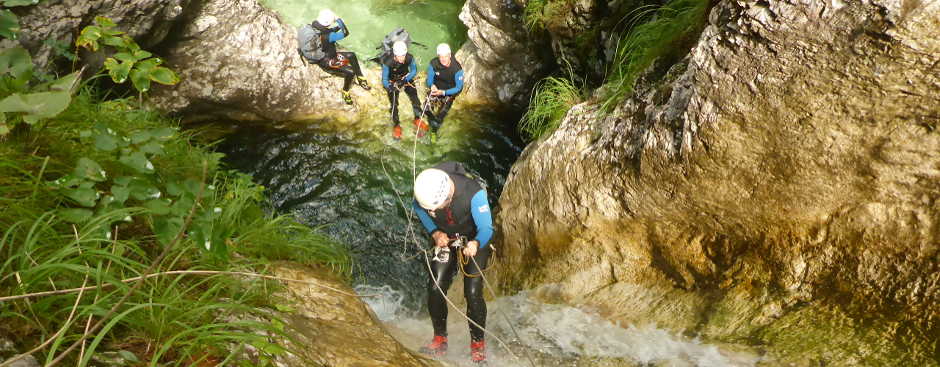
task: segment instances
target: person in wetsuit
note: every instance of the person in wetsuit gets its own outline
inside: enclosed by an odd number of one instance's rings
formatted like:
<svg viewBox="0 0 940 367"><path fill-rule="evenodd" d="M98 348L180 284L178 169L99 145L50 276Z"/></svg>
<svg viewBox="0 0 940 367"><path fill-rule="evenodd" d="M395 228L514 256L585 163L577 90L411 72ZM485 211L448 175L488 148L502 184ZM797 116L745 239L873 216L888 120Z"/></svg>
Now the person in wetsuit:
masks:
<svg viewBox="0 0 940 367"><path fill-rule="evenodd" d="M445 42L437 46L437 57L431 60L427 72L427 86L430 90L430 96L434 106L437 107L437 112L427 110L427 115L432 128L431 135L432 142L436 141L437 133L441 126L455 99L462 90L464 82L464 73L461 65L451 54L451 49Z"/></svg>
<svg viewBox="0 0 940 367"><path fill-rule="evenodd" d="M382 83L386 90L390 104L390 111L393 124L393 138L400 140L402 132L399 119L398 108L398 102L399 92L403 89L410 101L412 106L415 125L419 128L418 137L422 137L427 126L421 119L421 103L418 97L416 88L412 83L417 73L417 68L413 57L407 50L406 42L398 41L393 43L392 55L381 58L382 70Z"/></svg>
<svg viewBox="0 0 940 367"><path fill-rule="evenodd" d="M338 18L330 9L322 9L316 20L311 25L318 30L321 35L326 35L326 42L322 42L322 49L326 56L317 63L325 71L330 74L344 77L344 84L342 92L342 98L348 105L353 103L349 92L354 77L359 86L366 90L370 89L367 81L363 76L358 60L355 53L346 51L341 52L337 50L336 42L349 36L349 31L342 19ZM331 27L334 23L338 23L336 27Z"/></svg>
<svg viewBox="0 0 940 367"><path fill-rule="evenodd" d="M473 322L469 323L471 360L476 363L486 362L484 330L487 311L483 293L483 282L480 269L485 269L492 250L488 244L493 234L492 217L485 189L467 173L461 164L454 162L442 162L420 173L415 180L413 207L425 228L432 238L435 248L435 255L430 264L427 304L434 331L432 342L420 350L424 353L439 356L445 355L447 348L447 332L446 325L448 306L444 297L458 269L459 256L464 256L468 263L464 267L464 293L467 303L467 315ZM453 240L465 236L467 240L462 248L455 247Z"/></svg>

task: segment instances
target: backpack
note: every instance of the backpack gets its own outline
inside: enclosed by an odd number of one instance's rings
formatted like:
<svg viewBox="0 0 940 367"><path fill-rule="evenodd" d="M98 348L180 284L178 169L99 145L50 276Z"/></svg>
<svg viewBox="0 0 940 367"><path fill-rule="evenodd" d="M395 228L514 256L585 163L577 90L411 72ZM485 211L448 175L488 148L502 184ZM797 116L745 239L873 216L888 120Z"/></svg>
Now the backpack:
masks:
<svg viewBox="0 0 940 367"><path fill-rule="evenodd" d="M307 24L298 28L297 38L298 40L298 51L305 60L312 64L318 63L327 56L323 49L322 44L323 40L322 33L316 28L309 24Z"/></svg>
<svg viewBox="0 0 940 367"><path fill-rule="evenodd" d="M398 27L389 33L383 38L382 43L375 49L380 50L380 53L369 60L371 60L380 63L380 64L392 57L393 54L392 49L394 43L398 41L404 42L410 48L413 43L417 44L417 42L413 42L408 32L403 27Z"/></svg>

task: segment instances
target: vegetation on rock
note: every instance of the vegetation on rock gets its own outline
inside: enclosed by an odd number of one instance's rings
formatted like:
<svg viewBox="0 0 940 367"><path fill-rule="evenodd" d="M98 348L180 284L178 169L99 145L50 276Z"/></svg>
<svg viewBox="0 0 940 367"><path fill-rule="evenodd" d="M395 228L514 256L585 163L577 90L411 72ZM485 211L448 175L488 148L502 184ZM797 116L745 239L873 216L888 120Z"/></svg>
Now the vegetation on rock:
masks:
<svg viewBox="0 0 940 367"><path fill-rule="evenodd" d="M326 266L347 277L351 269L345 247L288 217L274 215L264 208L263 188L251 183L249 177L222 169L218 154L195 142L198 131L180 131L178 123L141 107L134 98L106 98L112 93L80 85L77 72L45 84L40 73L33 72L28 53L16 48L3 52L0 80L0 106L10 106L14 99L41 99L63 105L52 110L45 102L29 111L3 109L4 122L12 123L0 145L0 237L0 301L0 336L15 340L17 351L34 350L34 356L48 364L64 360L83 366L93 363L102 350L112 350L127 362L151 365L231 364L234 359L244 359L247 345L255 351L255 365L262 365L285 350L271 343L264 333L283 333L283 324L275 316L279 301L271 297L278 284L253 275L266 273L272 261L285 260ZM96 25L85 29L76 45L93 45L97 40L118 50L105 66L115 83L130 78L138 91L145 92L150 81L169 84L177 80L173 71L159 66L159 60L113 29L109 20L99 18ZM18 31L4 22L6 34ZM133 61L119 54L128 52Z"/></svg>

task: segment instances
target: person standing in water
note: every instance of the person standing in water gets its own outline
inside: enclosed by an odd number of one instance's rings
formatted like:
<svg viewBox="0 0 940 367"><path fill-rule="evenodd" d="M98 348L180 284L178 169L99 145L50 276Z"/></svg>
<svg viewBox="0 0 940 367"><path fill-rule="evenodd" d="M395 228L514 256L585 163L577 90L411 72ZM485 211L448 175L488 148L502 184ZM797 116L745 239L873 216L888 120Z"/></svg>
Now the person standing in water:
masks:
<svg viewBox="0 0 940 367"><path fill-rule="evenodd" d="M467 303L467 314L470 320L469 331L471 337L470 350L471 360L475 363L486 362L484 332L487 310L483 294L483 283L481 269L485 269L492 250L488 245L493 233L492 218L486 192L482 185L469 175L459 162L443 162L420 172L415 181L413 207L423 225L433 240L436 252L430 263L427 304L434 331L433 340L419 351L435 356L443 356L447 350L447 321L448 308L445 295L459 267L463 266L464 280L464 293ZM466 241L460 242L465 235Z"/></svg>
<svg viewBox="0 0 940 367"><path fill-rule="evenodd" d="M430 61L427 71L427 86L430 90L430 96L432 104L437 108L437 112L433 112L434 107L426 112L431 126L431 142L436 142L438 132L455 99L462 90L464 82L464 73L461 64L452 56L450 46L444 42L437 46L436 52L438 56Z"/></svg>
<svg viewBox="0 0 940 367"><path fill-rule="evenodd" d="M330 9L322 9L319 14L316 21L311 24L318 31L322 50L325 56L317 63L323 70L330 74L344 77L344 83L342 94L344 102L351 105L353 101L349 92L354 77L359 86L366 90L370 90L369 84L363 76L358 60L355 53L346 51L337 51L336 42L349 36L349 31L342 19L337 17ZM337 27L330 27L336 22Z"/></svg>
<svg viewBox="0 0 940 367"><path fill-rule="evenodd" d="M416 88L412 83L417 73L417 68L413 56L408 52L406 42L397 41L392 44L392 55L386 56L381 59L382 69L382 83L386 90L390 105L390 110L393 127L393 139L400 139L402 134L398 111L398 102L399 92L403 89L410 101L413 110L414 122L418 129L418 137L422 137L427 126L421 119L421 103L418 97Z"/></svg>

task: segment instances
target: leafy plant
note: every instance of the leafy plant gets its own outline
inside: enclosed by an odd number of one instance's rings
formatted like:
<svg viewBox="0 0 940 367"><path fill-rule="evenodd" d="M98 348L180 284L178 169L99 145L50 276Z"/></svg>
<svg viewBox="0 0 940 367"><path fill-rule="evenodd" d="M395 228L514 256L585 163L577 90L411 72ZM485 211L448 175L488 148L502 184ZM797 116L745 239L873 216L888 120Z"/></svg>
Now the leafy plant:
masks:
<svg viewBox="0 0 940 367"><path fill-rule="evenodd" d="M105 60L104 65L114 83L124 83L129 77L135 89L142 93L148 91L152 82L167 85L173 85L179 83L179 77L171 69L161 66L163 60L146 51L142 50L133 39L123 32L115 29L117 25L107 18L99 16L95 18L94 24L83 28L74 45L96 51L104 45L113 47L117 52Z"/></svg>
<svg viewBox="0 0 940 367"><path fill-rule="evenodd" d="M21 122L31 125L35 124L41 120L51 118L62 112L69 104L78 81L80 72L76 72L50 82L33 85L34 75L32 60L29 54L24 48L17 46L0 51L0 95L5 96L0 101L0 137L8 134L14 126ZM0 35L9 38L15 38L19 29L17 16L8 10L1 10L0 15ZM6 1L5 5L12 6L21 5L21 2Z"/></svg>

